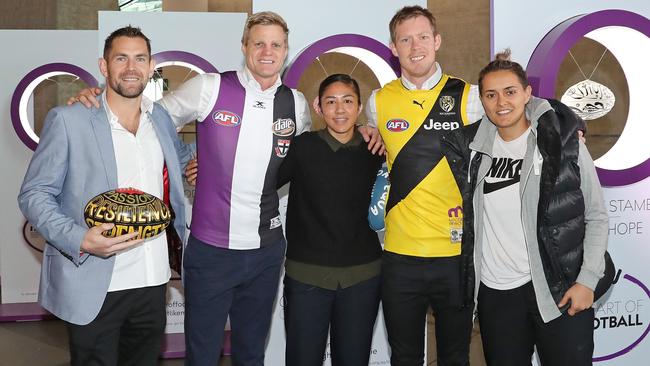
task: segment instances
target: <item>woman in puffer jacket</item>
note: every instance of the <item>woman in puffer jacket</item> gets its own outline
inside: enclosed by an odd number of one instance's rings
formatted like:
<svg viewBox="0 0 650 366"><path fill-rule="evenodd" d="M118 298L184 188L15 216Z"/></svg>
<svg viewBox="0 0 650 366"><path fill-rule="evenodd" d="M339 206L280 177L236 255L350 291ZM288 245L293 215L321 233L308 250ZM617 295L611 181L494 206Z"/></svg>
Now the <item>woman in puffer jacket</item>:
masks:
<svg viewBox="0 0 650 366"><path fill-rule="evenodd" d="M479 78L480 97L486 113L481 121L451 133L443 139L443 148L464 198L463 279L467 300L476 299L485 355L489 366L530 365L535 346L543 366L579 366L592 364L593 346L594 290L600 295L608 286L607 281L600 281L605 271L608 223L602 192L592 159L576 132L585 125L568 107L558 102L533 97L525 72L520 65L502 55L482 69Z"/></svg>

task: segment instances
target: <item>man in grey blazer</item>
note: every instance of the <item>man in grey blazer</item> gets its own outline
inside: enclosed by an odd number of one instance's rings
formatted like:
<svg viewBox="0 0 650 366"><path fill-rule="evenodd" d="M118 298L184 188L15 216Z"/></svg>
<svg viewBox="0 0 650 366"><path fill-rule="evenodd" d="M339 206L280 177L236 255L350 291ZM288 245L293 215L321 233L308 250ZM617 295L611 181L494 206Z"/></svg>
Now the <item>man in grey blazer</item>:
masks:
<svg viewBox="0 0 650 366"><path fill-rule="evenodd" d="M28 168L18 199L20 208L27 219L46 239L38 301L48 310L67 323L70 337L71 361L73 365L156 365L166 320L165 294L170 272L165 234L144 240L132 240L136 233L110 238L103 237L101 232L113 228L111 223L88 229L83 218L84 205L93 197L111 189L133 187L161 198L167 188L171 205L176 214L173 225L180 237L185 237L185 213L181 169L191 157L191 149L180 141L172 121L165 110L141 95L154 69L149 40L140 30L129 26L115 31L106 39L103 58L99 60L100 70L106 78L106 91L102 96L99 108L86 108L80 104L54 108L48 113L37 149Z"/></svg>

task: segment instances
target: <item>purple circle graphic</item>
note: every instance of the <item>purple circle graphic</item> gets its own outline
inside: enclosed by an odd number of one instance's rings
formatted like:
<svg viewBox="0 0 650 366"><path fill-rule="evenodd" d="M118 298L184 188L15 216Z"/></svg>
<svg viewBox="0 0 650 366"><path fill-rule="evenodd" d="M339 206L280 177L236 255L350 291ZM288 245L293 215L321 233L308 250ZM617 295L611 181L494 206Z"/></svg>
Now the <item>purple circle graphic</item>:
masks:
<svg viewBox="0 0 650 366"><path fill-rule="evenodd" d="M11 118L14 130L20 139L26 146L32 150L36 149L38 143L31 138L23 126L20 116L19 106L24 93L29 85L35 80L45 74L53 72L59 72L72 74L77 76L89 86L97 86L98 82L89 72L75 65L66 63L50 63L38 67L31 71L21 79L13 93L10 108Z"/></svg>
<svg viewBox="0 0 650 366"><path fill-rule="evenodd" d="M391 51L387 46L372 38L357 34L340 34L327 37L315 42L301 51L287 68L283 78L284 84L292 88L297 88L300 78L307 68L319 56L328 51L341 47L355 47L367 50L378 56L386 62L393 70L398 77L401 74L398 60L393 56Z"/></svg>
<svg viewBox="0 0 650 366"><path fill-rule="evenodd" d="M638 14L622 10L604 10L588 14L576 16L561 23L551 30L538 45L531 56L527 68L529 80L535 95L545 98L555 98L555 85L561 63L572 46L585 35L594 30L610 26L619 26L633 29L650 37L650 20ZM635 167L621 170L612 170L597 168L600 181L603 186L620 186L632 184L647 178L650 174L650 158Z"/></svg>
<svg viewBox="0 0 650 366"><path fill-rule="evenodd" d="M632 343L628 346L618 351L605 356L595 357L593 359L594 362L599 362L609 360L620 356L625 354L629 352L639 344L643 341L650 331L650 324L645 329L643 333ZM641 288L650 300L650 290L640 281L636 278L630 275L626 274L622 277L627 280Z"/></svg>
<svg viewBox="0 0 650 366"><path fill-rule="evenodd" d="M169 62L178 61L185 62L193 65L201 69L206 73L218 73L217 68L213 66L210 62L203 58L195 54L189 52L181 51L164 51L154 54L153 57L157 63Z"/></svg>

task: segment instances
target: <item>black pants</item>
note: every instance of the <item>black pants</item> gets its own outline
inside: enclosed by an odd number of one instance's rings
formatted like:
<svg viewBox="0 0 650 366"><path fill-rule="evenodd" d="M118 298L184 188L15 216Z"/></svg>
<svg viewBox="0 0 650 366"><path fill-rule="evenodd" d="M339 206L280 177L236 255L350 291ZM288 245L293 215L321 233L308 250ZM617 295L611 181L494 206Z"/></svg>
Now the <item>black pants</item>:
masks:
<svg viewBox="0 0 650 366"><path fill-rule="evenodd" d="M482 338L487 364L493 366L522 366L531 365L531 358L536 345L542 366L581 366L592 365L592 359L594 346L593 337L593 329L594 309L587 309L571 317L566 313L548 323L543 322L538 310L533 284L530 282L520 287L510 290L496 290L480 284L478 300L478 307Z"/></svg>
<svg viewBox="0 0 650 366"><path fill-rule="evenodd" d="M382 259L382 281L381 290L382 302L389 343L391 348L391 366L423 365L424 355L424 337L427 311L430 305L436 319L435 328L437 343L437 360L439 366L469 366L469 345L472 326L472 307L460 308L459 257L424 258L401 255L384 251Z"/></svg>
<svg viewBox="0 0 650 366"><path fill-rule="evenodd" d="M160 353L166 320L166 284L157 286L109 292L97 317L90 323L86 325L79 325L66 323L69 333L71 360L71 366L126 366L130 365L137 366L157 365Z"/></svg>
<svg viewBox="0 0 650 366"><path fill-rule="evenodd" d="M370 279L344 289L330 290L306 284L285 276L284 285L286 340L286 366L322 366L328 333L330 332L331 365L336 366L368 366L373 330L378 311L380 282L379 276Z"/></svg>

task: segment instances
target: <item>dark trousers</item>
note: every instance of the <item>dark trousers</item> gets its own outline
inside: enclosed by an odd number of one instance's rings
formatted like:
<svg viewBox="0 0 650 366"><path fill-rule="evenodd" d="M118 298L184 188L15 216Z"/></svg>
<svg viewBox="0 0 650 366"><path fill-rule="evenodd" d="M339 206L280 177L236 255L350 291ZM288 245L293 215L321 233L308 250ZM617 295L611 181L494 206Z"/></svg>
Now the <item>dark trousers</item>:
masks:
<svg viewBox="0 0 650 366"><path fill-rule="evenodd" d="M437 360L439 366L469 366L469 345L472 326L472 307L460 308L460 273L458 257L424 258L401 255L384 251L382 259L381 292L383 309L391 352L391 366L422 365L424 356L424 336L427 310L430 306L435 317L435 331L437 342Z"/></svg>
<svg viewBox="0 0 650 366"><path fill-rule="evenodd" d="M367 280L344 289L330 290L302 283L285 275L284 286L286 341L286 366L322 366L328 333L330 332L331 365L336 366L368 366L373 331L378 309L380 293L380 276Z"/></svg>
<svg viewBox="0 0 650 366"><path fill-rule="evenodd" d="M104 366L129 365L138 366L157 365L160 353L166 320L166 283L165 285L109 292L97 317L90 323L86 325L67 324L69 336L71 359L71 366Z"/></svg>
<svg viewBox="0 0 650 366"><path fill-rule="evenodd" d="M531 365L531 358L536 345L542 366L581 366L592 365L594 344L593 339L593 329L594 309L587 309L571 317L566 313L548 323L543 322L538 310L533 286L530 282L520 287L510 290L496 290L480 284L478 300L478 308L482 339L487 364L494 366L522 366Z"/></svg>
<svg viewBox="0 0 650 366"><path fill-rule="evenodd" d="M184 264L184 278L186 307L185 318L186 364L193 366L206 365L213 366L217 364L221 352L226 318L230 316L232 350L232 365L237 366L263 365L265 345L270 326L272 311L278 288L280 271L284 258L286 243L283 239L277 243L257 249L249 250L234 250L219 248L206 244L191 236L185 251Z"/></svg>

